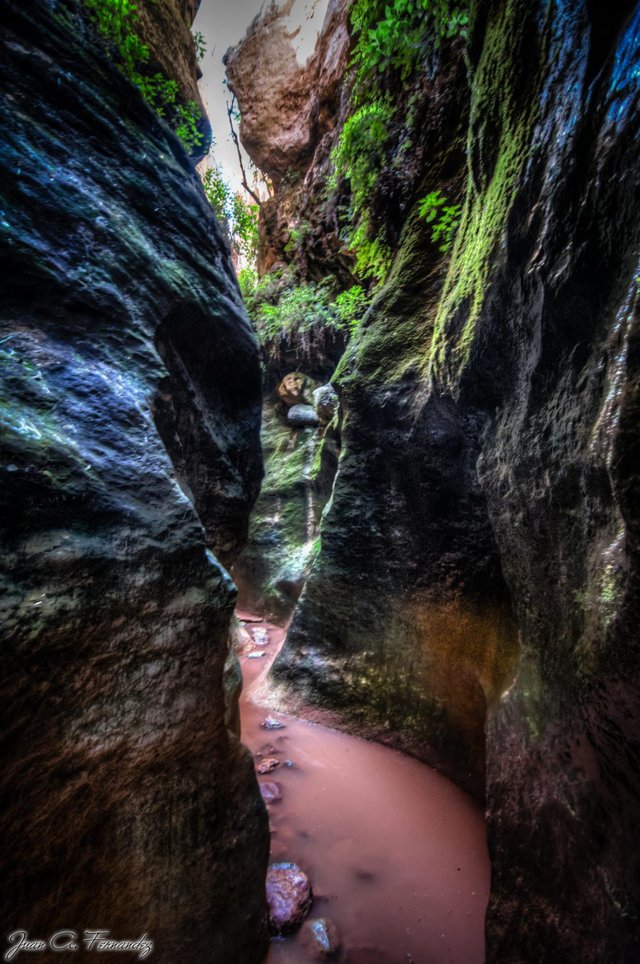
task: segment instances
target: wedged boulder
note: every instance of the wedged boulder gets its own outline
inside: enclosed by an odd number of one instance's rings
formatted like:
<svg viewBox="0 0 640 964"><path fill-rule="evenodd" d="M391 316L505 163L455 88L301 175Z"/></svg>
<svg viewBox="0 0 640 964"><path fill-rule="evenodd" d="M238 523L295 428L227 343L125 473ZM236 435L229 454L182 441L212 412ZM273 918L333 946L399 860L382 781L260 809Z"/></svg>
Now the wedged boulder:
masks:
<svg viewBox="0 0 640 964"><path fill-rule="evenodd" d="M227 662L229 625L237 592L225 568L242 546L261 475L259 432L261 384L257 346L243 311L228 253L190 162L178 142L85 34L75 5L2 1L0 178L5 193L0 231L0 345L3 373L0 506L3 712L5 732L0 823L4 849L0 887L0 931L49 935L62 925L80 931L99 924L126 938L148 931L159 964L185 960L259 964L265 951L264 882L268 851L268 825L251 758L224 723L234 724L238 667Z"/></svg>
<svg viewBox="0 0 640 964"><path fill-rule="evenodd" d="M265 199L261 209L261 233L257 264L261 273L291 260L288 250L299 219L294 214L304 208L305 238L297 252L324 275L329 267L342 276L345 284L353 283L353 254L347 251L337 228L335 205L327 202L326 183L333 169L330 157L335 135L346 104L345 92L349 82L348 61L351 47L349 15L353 0L322 0L309 6L304 0L287 0L265 5L263 14L254 21L243 40L224 55L230 89L236 94L241 113L240 138L251 159L272 177L276 196ZM327 377L344 348L344 338L329 338L324 346L322 367L329 366L323 377ZM320 30L315 50L311 51L311 35Z"/></svg>
<svg viewBox="0 0 640 964"><path fill-rule="evenodd" d="M300 372L291 372L282 379L277 388L277 394L280 401L289 408L298 405L309 405L313 396L313 387L310 379L304 374Z"/></svg>
<svg viewBox="0 0 640 964"><path fill-rule="evenodd" d="M290 167L297 167L308 158L320 130L332 124L326 109L342 79L348 56L350 40L346 20L347 0L324 0L319 9L328 11L325 23L316 15L316 32L320 32L319 43L306 46L304 32L313 29L302 0L288 0L288 2L270 4L253 23L241 43L226 52L224 59L230 89L238 96L242 117L240 133L243 143L259 168L278 182ZM261 77L261 83L256 85L256 77Z"/></svg>
<svg viewBox="0 0 640 964"><path fill-rule="evenodd" d="M287 423L291 426L296 428L315 427L319 426L319 418L313 406L307 405L295 405L287 412Z"/></svg>
<svg viewBox="0 0 640 964"><path fill-rule="evenodd" d="M331 422L337 410L339 401L337 394L331 385L327 384L320 387L313 392L313 400L316 413L321 424L326 425Z"/></svg>

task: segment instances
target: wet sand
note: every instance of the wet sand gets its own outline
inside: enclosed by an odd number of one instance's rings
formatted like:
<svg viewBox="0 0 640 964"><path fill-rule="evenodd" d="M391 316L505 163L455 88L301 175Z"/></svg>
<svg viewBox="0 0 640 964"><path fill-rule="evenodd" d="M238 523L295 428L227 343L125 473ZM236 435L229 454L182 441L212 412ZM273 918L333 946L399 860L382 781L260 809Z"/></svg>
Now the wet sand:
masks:
<svg viewBox="0 0 640 964"><path fill-rule="evenodd" d="M260 782L277 783L283 798L269 805L272 832L271 861L296 861L310 877L315 897L310 917L329 917L338 928L342 950L330 959L345 964L481 964L484 959L484 919L489 889L489 865L483 816L478 807L449 781L420 762L388 748L321 726L262 709L252 701L252 687L266 674L282 642L284 630L266 623L251 621L244 628L258 640L268 638L268 646L250 646L240 658L245 684L241 705L243 740L255 754L280 760L280 764L271 774L259 777ZM310 959L296 936L272 942L267 964L302 964ZM259 726L268 715L286 724L284 729L268 731ZM248 658L254 652L266 652L263 658Z"/></svg>

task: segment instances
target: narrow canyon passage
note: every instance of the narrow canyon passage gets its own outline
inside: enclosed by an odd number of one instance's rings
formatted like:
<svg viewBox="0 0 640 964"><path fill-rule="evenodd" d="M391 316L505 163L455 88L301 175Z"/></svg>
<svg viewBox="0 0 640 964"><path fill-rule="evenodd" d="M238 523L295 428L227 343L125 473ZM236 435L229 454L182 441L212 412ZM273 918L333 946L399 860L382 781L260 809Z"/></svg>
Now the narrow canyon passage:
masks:
<svg viewBox="0 0 640 964"><path fill-rule="evenodd" d="M442 0L0 0L0 512L1 758L0 959L39 961L148 960L162 964L492 964L638 964L640 958L640 667L640 1Z"/></svg>
<svg viewBox="0 0 640 964"><path fill-rule="evenodd" d="M270 794L275 783L282 797L268 804L271 829L271 862L296 862L309 875L315 896L309 919L328 918L336 925L342 948L332 959L349 964L480 964L484 959L484 917L489 889L489 865L483 815L470 798L434 770L394 750L319 725L292 718L259 705L268 671L282 644L285 630L245 613L239 614L247 633L240 657L245 687L241 703L242 737L259 765L267 760L278 760L278 766L258 779ZM296 964L313 959L304 945L304 930L289 937L273 939L267 964ZM265 729L265 719L284 724L282 729Z"/></svg>

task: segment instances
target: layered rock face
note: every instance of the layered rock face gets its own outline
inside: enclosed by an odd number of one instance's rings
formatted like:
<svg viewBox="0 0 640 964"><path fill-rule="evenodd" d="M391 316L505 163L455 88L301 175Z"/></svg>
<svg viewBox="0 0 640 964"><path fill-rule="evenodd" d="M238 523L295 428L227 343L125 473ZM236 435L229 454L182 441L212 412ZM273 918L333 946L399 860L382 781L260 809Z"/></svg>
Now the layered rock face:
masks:
<svg viewBox="0 0 640 964"><path fill-rule="evenodd" d="M264 899L269 832L250 757L224 722L234 717L232 688L223 689L229 622L237 593L225 569L244 542L261 475L259 432L261 389L257 347L242 309L228 254L189 161L176 139L97 49L75 6L2 2L1 280L2 300L2 587L3 801L2 934L21 928L46 939L57 928L103 928L119 939L150 935L158 962L259 962L266 942Z"/></svg>
<svg viewBox="0 0 640 964"><path fill-rule="evenodd" d="M639 868L632 841L639 814L638 669L638 394L637 313L640 195L638 184L640 17L636 4L621 2L605 14L597 5L576 1L558 6L511 1L476 4L469 47L471 92L466 203L447 275L429 261L428 225L413 215L406 224L391 277L343 360L336 380L341 398L343 447L332 500L321 529L321 547L275 672L288 699L310 702L355 726L435 760L480 795L485 781L493 884L488 919L488 960L506 962L628 962L638 959Z"/></svg>
<svg viewBox="0 0 640 964"><path fill-rule="evenodd" d="M334 211L323 205L326 178L330 171L329 154L338 124L345 115L345 75L351 43L348 26L349 0L328 0L324 21L314 49L309 52L301 42L299 21L304 19L304 6L301 0L288 0L281 4L272 4L254 21L242 42L227 52L225 58L229 87L237 97L242 116L240 133L243 144L257 166L271 178L275 187L275 196L263 203L261 241L258 264L261 274L286 258L284 250L294 233L304 222L306 258L321 275L328 264L348 274L350 260L341 250Z"/></svg>
<svg viewBox="0 0 640 964"><path fill-rule="evenodd" d="M262 434L265 477L252 515L248 543L233 567L233 577L239 589L239 605L282 623L290 617L299 598L313 558L319 547L318 533L322 513L327 503L336 471L339 441L333 420L336 397L329 386L319 386L312 379L299 373L291 373L279 383L277 390L267 393L263 405Z"/></svg>
<svg viewBox="0 0 640 964"><path fill-rule="evenodd" d="M141 38L150 48L150 66L176 81L179 86L179 98L184 103L194 102L199 110L200 118L197 123L198 129L202 135L202 142L196 150L196 160L206 154L211 143L212 131L197 83L200 72L196 60L196 51L191 28L200 5L200 0L138 0L137 9L139 18L138 25Z"/></svg>
<svg viewBox="0 0 640 964"><path fill-rule="evenodd" d="M279 4L273 3L255 20L239 45L226 52L225 59L229 85L242 107L241 137L256 164L278 183L292 167L299 170L312 156L320 139L334 123L329 107L343 81L346 53L350 42L346 22L348 0L331 0L318 44L307 51L300 43L300 24L296 27L293 14L294 0ZM261 87L256 86L256 76L270 80ZM298 2L295 13L303 8Z"/></svg>

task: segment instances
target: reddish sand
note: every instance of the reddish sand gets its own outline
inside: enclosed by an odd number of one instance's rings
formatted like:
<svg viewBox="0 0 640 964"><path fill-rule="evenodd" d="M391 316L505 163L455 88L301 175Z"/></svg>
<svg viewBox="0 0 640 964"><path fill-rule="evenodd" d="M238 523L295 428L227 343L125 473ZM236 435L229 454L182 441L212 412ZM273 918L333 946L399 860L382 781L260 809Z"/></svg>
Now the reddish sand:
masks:
<svg viewBox="0 0 640 964"><path fill-rule="evenodd" d="M268 671L285 635L281 628L253 621L245 625L248 632L268 630L268 647L252 646L240 657L246 686L241 705L243 739L253 753L280 759L279 767L259 781L279 784L283 798L269 805L272 831L272 861L296 861L311 878L315 898L310 917L328 917L336 924L343 946L333 959L344 964L480 964L484 959L483 925L489 887L489 867L483 814L463 792L430 768L396 751L326 728L262 709L252 702L252 685ZM310 959L295 936L272 942L267 964L302 964ZM259 726L269 715L285 723L286 729L267 731ZM264 651L265 658L248 659L248 653Z"/></svg>

